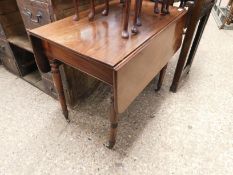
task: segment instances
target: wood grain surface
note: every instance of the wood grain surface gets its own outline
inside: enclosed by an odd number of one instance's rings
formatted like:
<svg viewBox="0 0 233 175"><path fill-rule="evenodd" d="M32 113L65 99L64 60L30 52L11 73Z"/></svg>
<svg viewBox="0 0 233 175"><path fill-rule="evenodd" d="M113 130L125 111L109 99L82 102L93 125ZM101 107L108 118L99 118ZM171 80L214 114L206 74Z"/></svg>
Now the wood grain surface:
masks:
<svg viewBox="0 0 233 175"><path fill-rule="evenodd" d="M104 17L100 14L98 14L93 22L89 22L88 18L84 18L79 21L73 21L71 16L59 21L53 23L30 31L31 34L48 41L54 44L64 47L82 56L87 57L92 60L98 61L111 67L115 66L122 61L129 55L145 43L149 39L154 36L172 22L179 18L187 12L183 11L178 11L177 8L171 7L170 10L170 14L165 16L161 15L156 15L153 13L154 3L147 1L143 2L142 17L142 27L139 28L139 35L131 35L129 39L121 39L122 11L122 7L117 0L118 3L115 2L110 4L110 11L108 16ZM135 15L132 13L131 18Z"/></svg>

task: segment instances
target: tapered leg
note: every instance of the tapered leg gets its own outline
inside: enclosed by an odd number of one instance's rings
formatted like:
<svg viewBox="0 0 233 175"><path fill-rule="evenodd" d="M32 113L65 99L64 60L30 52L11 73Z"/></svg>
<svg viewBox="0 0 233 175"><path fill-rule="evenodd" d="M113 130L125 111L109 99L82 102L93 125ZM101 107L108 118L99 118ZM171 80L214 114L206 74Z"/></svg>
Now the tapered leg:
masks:
<svg viewBox="0 0 233 175"><path fill-rule="evenodd" d="M95 0L91 0L91 4L90 2L91 8L91 13L90 11L88 18L89 16L89 21L93 21L94 20L95 12Z"/></svg>
<svg viewBox="0 0 233 175"><path fill-rule="evenodd" d="M114 147L116 141L116 137L118 124L118 115L116 111L115 112L114 97L112 97L111 100L111 105L110 109L111 107L110 112L111 110L110 119L110 131L109 142L107 146L110 150L111 149Z"/></svg>
<svg viewBox="0 0 233 175"><path fill-rule="evenodd" d="M201 39L206 25L210 15L211 11L209 11L206 15L202 17L199 23L196 34L194 38L190 52L188 56L187 62L185 66L185 69L188 65L190 69L194 58L199 45Z"/></svg>
<svg viewBox="0 0 233 175"><path fill-rule="evenodd" d="M102 15L107 16L109 12L109 0L105 0L105 9L103 10Z"/></svg>
<svg viewBox="0 0 233 175"><path fill-rule="evenodd" d="M155 88L155 91L159 91L161 89L162 85L165 75L167 67L167 63L162 69L160 72L159 78Z"/></svg>
<svg viewBox="0 0 233 175"><path fill-rule="evenodd" d="M74 21L78 21L79 19L79 0L73 0L75 9L75 14L73 18Z"/></svg>
<svg viewBox="0 0 233 175"><path fill-rule="evenodd" d="M59 69L59 65L60 65L58 61L56 60L50 60L50 64L52 73L53 80L58 94L59 99L62 109L64 116L69 123L68 112L68 111L65 98L62 82L62 81Z"/></svg>
<svg viewBox="0 0 233 175"><path fill-rule="evenodd" d="M129 37L128 26L129 21L130 9L131 0L125 0L125 7L124 7L125 9L123 21L123 25L122 38L127 38Z"/></svg>

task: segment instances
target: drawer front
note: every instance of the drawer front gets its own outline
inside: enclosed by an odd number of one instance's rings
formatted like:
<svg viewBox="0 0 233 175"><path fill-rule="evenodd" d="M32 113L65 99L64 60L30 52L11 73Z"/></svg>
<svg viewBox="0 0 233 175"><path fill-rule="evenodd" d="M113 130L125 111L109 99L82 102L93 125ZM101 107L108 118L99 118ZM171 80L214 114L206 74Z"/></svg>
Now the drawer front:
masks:
<svg viewBox="0 0 233 175"><path fill-rule="evenodd" d="M6 41L2 40L0 40L0 51L2 55L5 55L9 57L14 57L14 56L11 49L9 45Z"/></svg>
<svg viewBox="0 0 233 175"><path fill-rule="evenodd" d="M0 38L5 39L6 38L2 25L0 23Z"/></svg>
<svg viewBox="0 0 233 175"><path fill-rule="evenodd" d="M44 85L45 91L46 93L56 99L58 98L57 94L53 81L52 81L49 79L46 78L51 75L43 74L42 75L42 80Z"/></svg>
<svg viewBox="0 0 233 175"><path fill-rule="evenodd" d="M49 4L41 1L28 1L24 0L26 1L26 3L22 3L22 1L18 2L20 10L25 26L27 29L31 29L39 27L49 23L51 23L50 12Z"/></svg>

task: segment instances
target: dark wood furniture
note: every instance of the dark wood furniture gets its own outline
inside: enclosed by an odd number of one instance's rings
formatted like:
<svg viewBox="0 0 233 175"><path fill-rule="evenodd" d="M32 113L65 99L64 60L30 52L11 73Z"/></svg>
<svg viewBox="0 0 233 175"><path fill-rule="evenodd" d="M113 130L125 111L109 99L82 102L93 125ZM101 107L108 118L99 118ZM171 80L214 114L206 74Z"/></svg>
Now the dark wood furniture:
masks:
<svg viewBox="0 0 233 175"><path fill-rule="evenodd" d="M27 30L39 27L71 15L74 14L74 9L73 0L0 0L0 58L5 68L6 68L11 72L25 80L51 96L57 98L57 93L50 72L44 74L44 73L39 72L36 64L32 47L27 34ZM94 90L98 84L98 81L93 78L88 76L77 70L65 65L61 67L61 73L68 104L72 107L76 104L78 98L85 96ZM89 9L89 2L82 0L80 2L80 12ZM104 0L96 0L96 5L100 4Z"/></svg>
<svg viewBox="0 0 233 175"><path fill-rule="evenodd" d="M110 126L110 136L108 148L111 148L115 145L118 121L118 114L124 112L129 105L156 75L162 70L160 80L164 75L167 63L181 45L183 29L185 24L186 10L181 11L172 7L170 10L170 15L162 16L155 16L153 13L154 4L148 1L143 1L143 13L141 17L144 22L142 26L140 35L131 36L127 41L118 36L121 32L122 13L119 7L119 2L114 1L111 5L112 12L106 18L96 14L95 20L90 23L86 17L78 21L74 21L69 17L51 24L29 31L36 57L38 65L41 71L45 73L52 70L53 78L58 92L61 105L64 116L68 120L68 113L59 68L60 65L65 64L69 65L79 70L104 82L112 87Z"/></svg>
<svg viewBox="0 0 233 175"><path fill-rule="evenodd" d="M19 76L23 76L34 69L35 69L35 62L31 61L33 56L30 52L32 51L32 47L31 49L29 42L29 39L27 43L23 41L27 40L26 31L24 28L22 20L17 6L16 1L10 0L0 0L0 58L2 62L6 69L15 74ZM25 50L21 50L16 47L15 45L20 45L25 48ZM20 59L16 56L20 54ZM13 46L16 49L12 49Z"/></svg>
<svg viewBox="0 0 233 175"><path fill-rule="evenodd" d="M203 33L211 12L211 10L215 2L215 0L197 0L199 1L195 1L194 5L189 7L189 15L190 15L187 22L187 27L185 35L181 49L179 57L174 76L172 84L169 91L176 92L182 75L189 73L191 67L198 47Z"/></svg>

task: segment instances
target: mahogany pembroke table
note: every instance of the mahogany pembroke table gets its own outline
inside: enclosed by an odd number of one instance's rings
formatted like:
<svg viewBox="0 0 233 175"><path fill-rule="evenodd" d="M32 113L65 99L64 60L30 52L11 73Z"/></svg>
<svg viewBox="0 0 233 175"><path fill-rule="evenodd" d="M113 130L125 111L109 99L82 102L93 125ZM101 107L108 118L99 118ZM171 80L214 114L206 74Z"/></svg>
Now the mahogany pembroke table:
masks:
<svg viewBox="0 0 233 175"><path fill-rule="evenodd" d="M78 21L73 21L72 16L48 25L29 31L31 40L35 53L36 61L40 71L45 72L52 71L54 82L58 93L64 116L68 119L68 112L66 103L59 69L59 65L66 64L90 75L108 84L112 87L110 126L110 135L108 148L112 148L115 145L118 122L118 114L124 112L130 104L158 73L165 68L169 60L180 47L182 40L182 35L186 17L186 11L174 7L170 7L170 14L165 16L161 15L156 15L153 13L154 3L147 1L143 2L141 22L142 20L142 25L139 29L139 34L135 35L130 35L129 39L121 39L122 7L118 1L110 4L111 10L107 16L96 15L95 21L89 22L87 17L83 18ZM129 16L133 18L133 13Z"/></svg>

